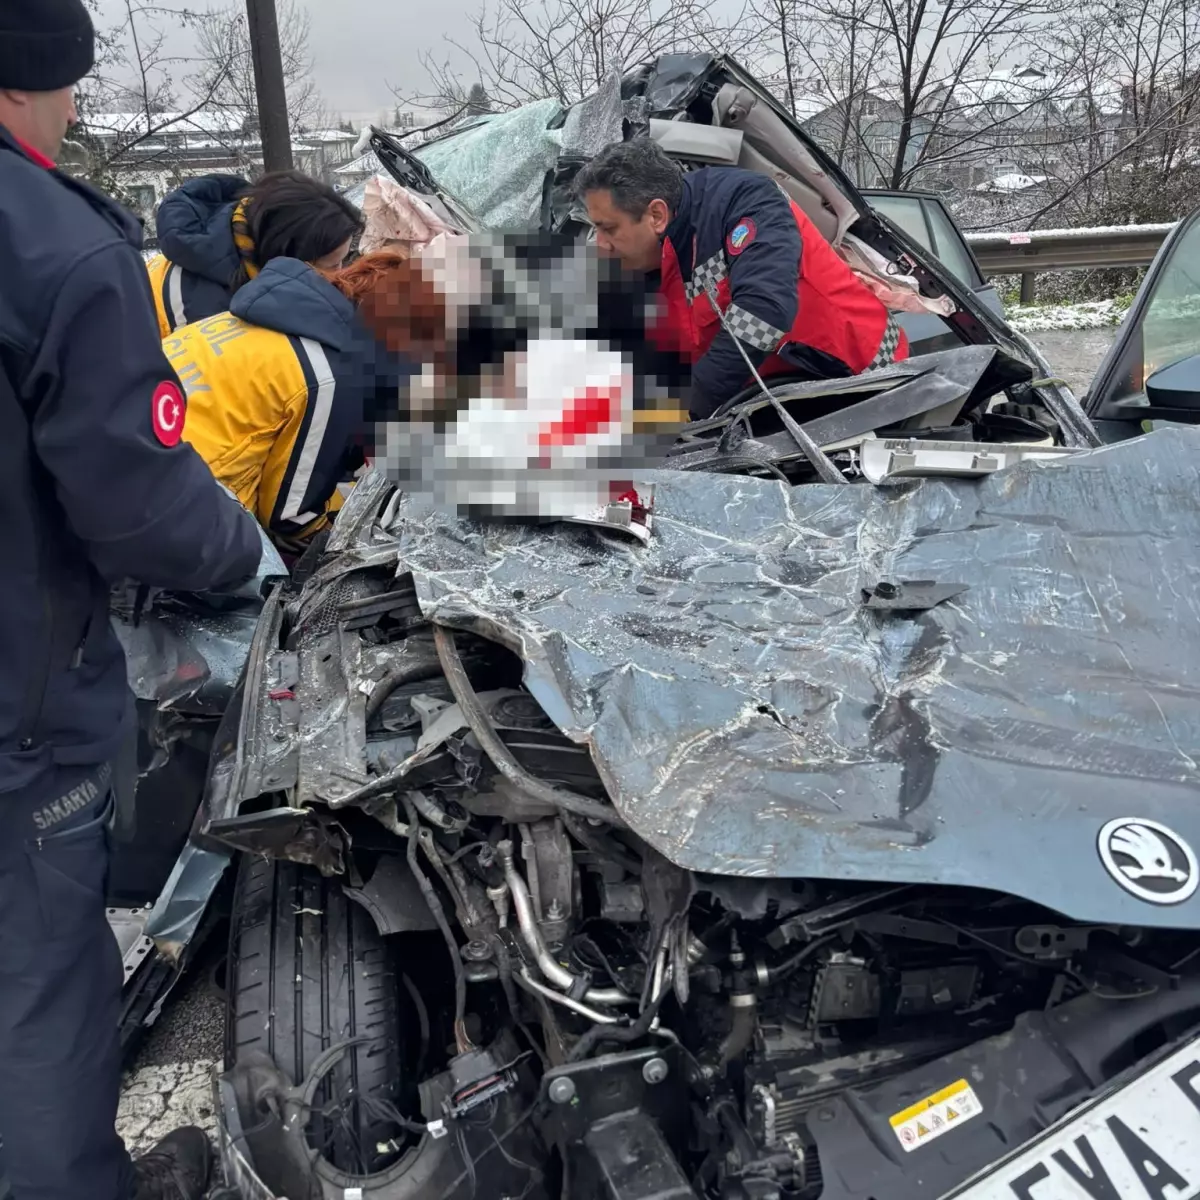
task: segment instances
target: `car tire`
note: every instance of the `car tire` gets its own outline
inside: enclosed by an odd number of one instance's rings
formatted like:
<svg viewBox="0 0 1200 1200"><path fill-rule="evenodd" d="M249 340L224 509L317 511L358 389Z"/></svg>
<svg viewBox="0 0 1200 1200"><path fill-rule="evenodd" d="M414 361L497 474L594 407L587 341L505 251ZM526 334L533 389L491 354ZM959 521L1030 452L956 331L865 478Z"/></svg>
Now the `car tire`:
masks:
<svg viewBox="0 0 1200 1200"><path fill-rule="evenodd" d="M371 1040L351 1047L331 1069L314 1098L314 1113L307 1130L310 1143L333 1166L352 1175L369 1175L376 1167L376 1146L394 1136L396 1128L369 1100L394 1103L400 1087L403 1060L397 974L389 950L367 912L347 898L338 880L326 879L313 867L243 855L234 898L227 969L226 1070L249 1050L264 1050L297 1086L305 1080L315 1060L334 1044L361 1036ZM322 1115L320 1110L332 1104L340 1110ZM337 1105L339 1097L353 1097L344 1108Z"/></svg>

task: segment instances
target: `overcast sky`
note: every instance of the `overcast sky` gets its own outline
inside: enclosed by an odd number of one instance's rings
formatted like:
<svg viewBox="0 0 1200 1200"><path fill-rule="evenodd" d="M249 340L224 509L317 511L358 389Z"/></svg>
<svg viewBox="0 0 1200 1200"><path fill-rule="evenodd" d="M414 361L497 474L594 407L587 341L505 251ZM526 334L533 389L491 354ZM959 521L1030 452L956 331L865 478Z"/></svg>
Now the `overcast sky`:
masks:
<svg viewBox="0 0 1200 1200"><path fill-rule="evenodd" d="M446 35L468 44L472 36L472 18L481 8L481 0L296 0L309 13L311 21L311 48L317 84L333 114L369 113L393 103L388 84L407 92L423 92L428 81L420 65L421 51L428 50L438 58L450 58L469 75L470 62L445 42ZM192 9L242 7L242 0L190 0L155 0L164 7ZM125 0L99 0L101 27L119 22L125 13ZM177 52L187 54L187 33L180 33ZM155 18L162 25L170 24L169 19Z"/></svg>

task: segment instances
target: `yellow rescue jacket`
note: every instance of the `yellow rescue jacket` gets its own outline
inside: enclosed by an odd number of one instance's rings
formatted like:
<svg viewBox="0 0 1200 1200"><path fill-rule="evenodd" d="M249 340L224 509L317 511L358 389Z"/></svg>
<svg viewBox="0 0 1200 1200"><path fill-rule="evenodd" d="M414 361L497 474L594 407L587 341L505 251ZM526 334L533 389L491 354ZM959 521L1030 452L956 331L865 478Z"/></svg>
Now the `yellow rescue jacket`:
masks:
<svg viewBox="0 0 1200 1200"><path fill-rule="evenodd" d="M289 539L306 537L325 525L342 500L336 488L360 465L366 406L379 396L374 408L397 395L403 368L367 333L351 303L314 269L294 259L278 258L235 294L229 311L181 328L163 341L164 350L185 388L188 403L184 434L220 481L230 488L273 536Z"/></svg>

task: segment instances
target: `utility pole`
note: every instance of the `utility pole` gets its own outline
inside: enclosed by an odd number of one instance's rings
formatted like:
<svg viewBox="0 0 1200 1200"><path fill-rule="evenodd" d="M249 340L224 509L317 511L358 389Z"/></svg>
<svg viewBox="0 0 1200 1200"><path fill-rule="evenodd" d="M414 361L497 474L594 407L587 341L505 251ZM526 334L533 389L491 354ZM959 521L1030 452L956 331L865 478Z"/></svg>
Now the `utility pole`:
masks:
<svg viewBox="0 0 1200 1200"><path fill-rule="evenodd" d="M293 166L285 84L275 4L275 0L246 0L248 27L255 81L259 126L265 171L289 170Z"/></svg>

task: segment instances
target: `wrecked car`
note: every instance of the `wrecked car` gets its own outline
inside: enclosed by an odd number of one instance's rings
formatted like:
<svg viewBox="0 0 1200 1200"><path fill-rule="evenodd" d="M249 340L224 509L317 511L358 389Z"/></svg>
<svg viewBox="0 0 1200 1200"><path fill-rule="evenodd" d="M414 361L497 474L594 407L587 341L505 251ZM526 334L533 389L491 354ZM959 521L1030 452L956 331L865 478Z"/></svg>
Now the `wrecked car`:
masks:
<svg viewBox="0 0 1200 1200"><path fill-rule="evenodd" d="M110 620L125 653L134 709L131 734L115 774L120 800L107 891L107 918L122 957L124 980L120 1035L123 1050L130 1052L142 1033L155 1022L189 959L189 952L217 922L217 914L208 912L208 901L229 860L228 853L198 851L188 840L201 811L210 758L221 720L238 687L263 606L263 597L289 572L265 535L259 574L231 595L176 594L134 585L119 585L112 590ZM156 901L198 886L204 899L181 937L173 938L160 920L157 951L148 928Z"/></svg>
<svg viewBox="0 0 1200 1200"><path fill-rule="evenodd" d="M837 191L850 235L947 310L936 318L956 343L850 380L776 384L685 430L669 455L597 526L464 519L375 473L355 486L327 540L239 626L252 631L238 682L212 726L208 784L185 846L144 930L166 964L187 959L227 864L234 863L224 1070L216 1089L225 1182L249 1200L498 1196L871 1198L1190 1194L1200 1183L1200 903L1195 621L1200 364L1194 317L1197 218L1182 222L1168 240L1083 408L1021 340L932 260L906 248L806 141L804 184ZM633 114L670 86L650 68L619 96Z"/></svg>
<svg viewBox="0 0 1200 1200"><path fill-rule="evenodd" d="M461 122L422 145L405 148L386 132L376 131L369 141L383 170L427 199L438 182L437 199L455 208L463 228L533 228L556 234L591 236L585 213L571 196L571 184L578 169L608 143L649 135L684 168L731 164L775 177L854 267L872 273L885 262L891 304L915 354L959 344L942 319L959 306L940 300L941 288L923 266L931 261L990 314L1003 318L1003 307L996 289L984 278L972 252L946 208L935 197L912 193L846 190L842 174L759 80L733 59L702 54L666 55L613 78L595 95L567 108L554 99L540 100L511 111L484 115ZM346 194L361 205L363 184ZM912 237L914 227L926 230L924 237ZM958 324L970 324L959 307Z"/></svg>
<svg viewBox="0 0 1200 1200"><path fill-rule="evenodd" d="M689 427L669 463L636 482L648 536L561 524L472 521L449 513L375 474L354 490L322 552L265 604L238 693L225 717L194 845L239 854L229 953L226 1064L218 1085L222 1159L229 1183L248 1198L463 1196L900 1198L1166 1194L1200 1184L1200 894L1195 628L1198 430L1200 367L1180 290L1200 228L1193 217L1166 244L1112 361L1139 364L1138 394L1098 382L1087 402L1109 429L1105 447L1085 414L1060 424L1027 362L997 345L961 346L850 380L778 387L706 427ZM822 482L792 424L818 445L839 478ZM1145 357L1171 335L1170 361ZM1144 420L1172 423L1139 438Z"/></svg>

